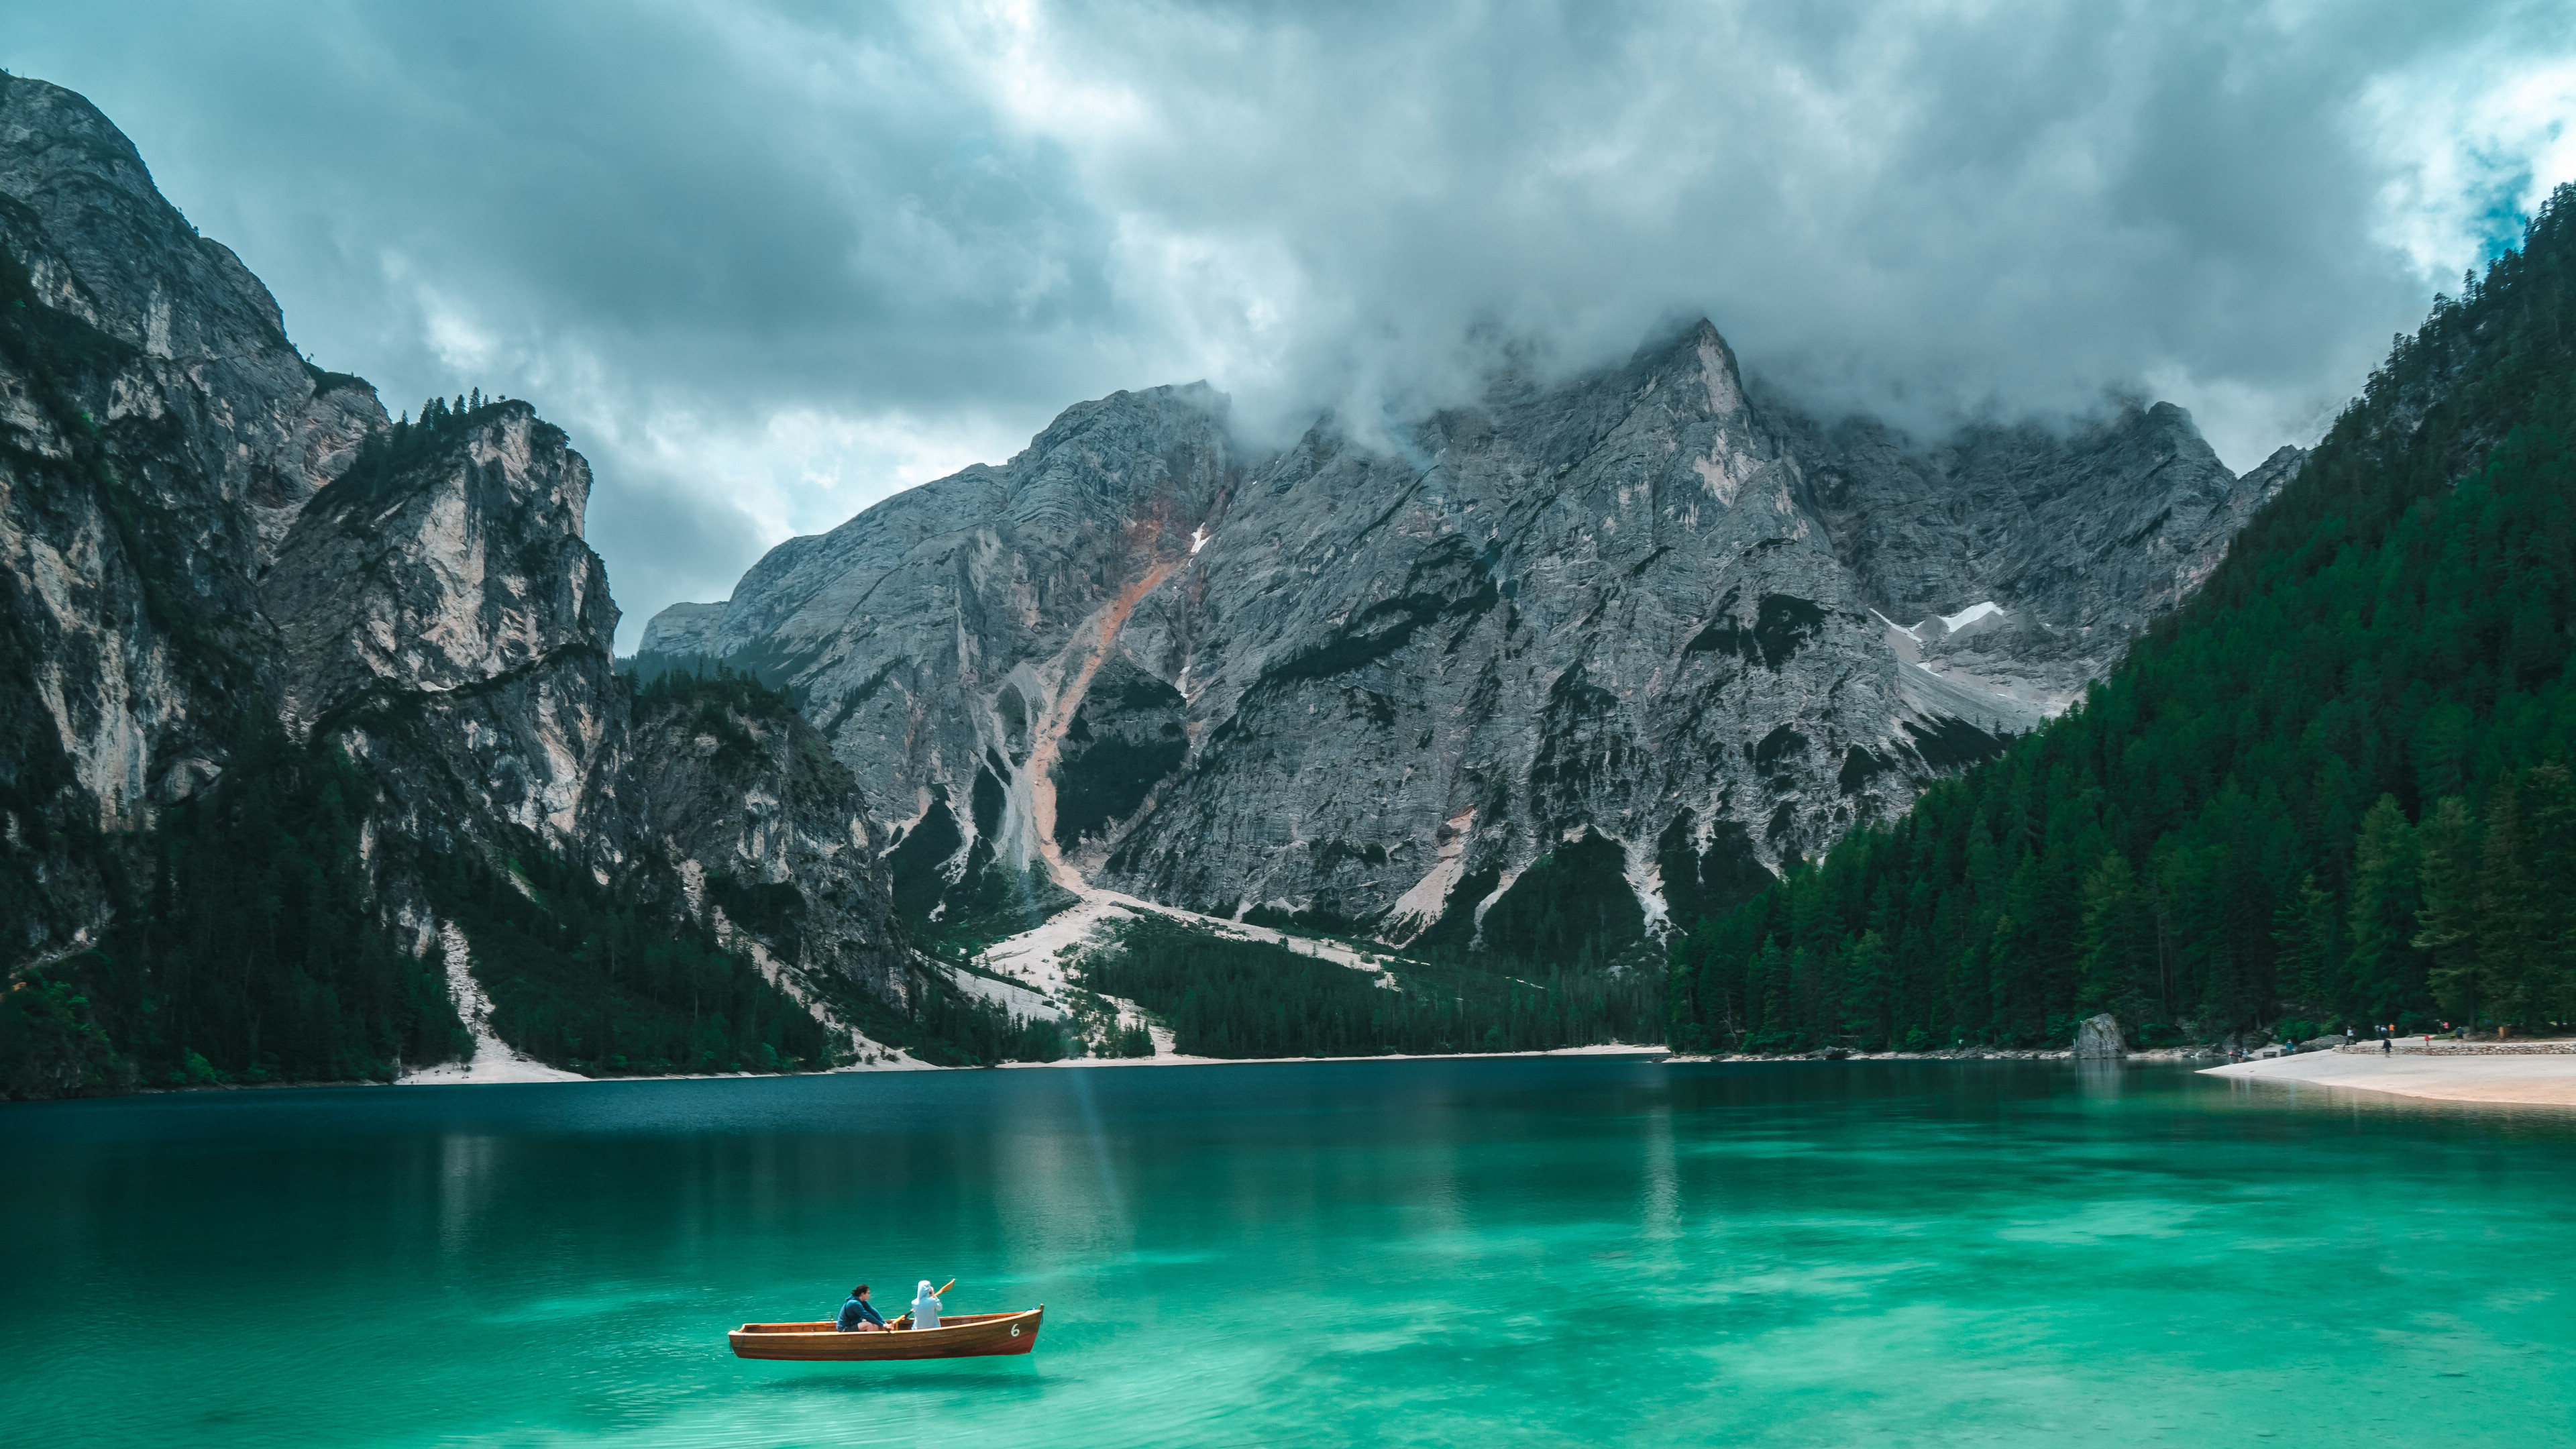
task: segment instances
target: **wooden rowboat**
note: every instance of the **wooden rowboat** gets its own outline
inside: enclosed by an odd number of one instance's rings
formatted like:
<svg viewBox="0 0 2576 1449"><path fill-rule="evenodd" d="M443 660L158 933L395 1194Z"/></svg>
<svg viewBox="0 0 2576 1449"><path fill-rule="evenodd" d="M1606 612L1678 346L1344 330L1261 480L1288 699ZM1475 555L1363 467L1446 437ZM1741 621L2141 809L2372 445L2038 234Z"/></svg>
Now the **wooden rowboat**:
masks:
<svg viewBox="0 0 2576 1449"><path fill-rule="evenodd" d="M833 1321L745 1324L728 1335L733 1352L740 1358L833 1362L916 1360L1029 1353L1033 1350L1044 1309L1012 1313L946 1316L938 1329L877 1332L838 1332Z"/></svg>

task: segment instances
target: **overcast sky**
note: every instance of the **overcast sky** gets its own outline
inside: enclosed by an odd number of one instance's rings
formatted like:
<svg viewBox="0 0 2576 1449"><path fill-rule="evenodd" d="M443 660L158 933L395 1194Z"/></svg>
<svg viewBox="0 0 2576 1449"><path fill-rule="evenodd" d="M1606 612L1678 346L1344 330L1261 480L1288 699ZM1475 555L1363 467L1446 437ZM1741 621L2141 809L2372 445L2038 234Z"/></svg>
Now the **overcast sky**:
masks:
<svg viewBox="0 0 2576 1449"><path fill-rule="evenodd" d="M1208 378L1259 438L1287 435L1328 405L1352 417L1401 416L1458 388L1477 337L1520 337L1564 369L1622 356L1667 312L1705 313L1754 369L1825 408L1870 407L1928 429L1960 413L2066 416L2128 389L2182 402L2233 467L2316 435L2388 346L2576 165L2576 8L2562 3L1900 3L1660 4L845 5L776 3L142 5L21 0L0 36L0 66L83 91L132 136L170 199L268 281L310 356L376 381L391 409L472 387L532 399L596 465L590 529L627 616L621 648L669 601L720 598L762 549L973 461L1002 461L1067 403L1123 388Z"/></svg>

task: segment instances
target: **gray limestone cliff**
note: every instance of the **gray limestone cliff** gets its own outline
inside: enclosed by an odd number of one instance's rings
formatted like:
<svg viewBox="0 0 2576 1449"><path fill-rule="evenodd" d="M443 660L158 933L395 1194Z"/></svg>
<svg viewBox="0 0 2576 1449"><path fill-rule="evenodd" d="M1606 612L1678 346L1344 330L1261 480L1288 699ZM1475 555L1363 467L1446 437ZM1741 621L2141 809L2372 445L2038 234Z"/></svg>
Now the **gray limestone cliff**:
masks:
<svg viewBox="0 0 2576 1449"><path fill-rule="evenodd" d="M0 386L0 773L12 852L26 855L19 877L42 885L11 893L9 949L39 957L92 939L110 906L85 838L135 829L157 804L184 798L213 780L245 714L267 710L283 683L275 637L258 608L257 579L299 507L340 469L385 414L364 382L310 368L286 339L275 300L227 248L198 235L159 195L132 145L79 96L38 81L0 75Z"/></svg>
<svg viewBox="0 0 2576 1449"><path fill-rule="evenodd" d="M543 847L610 870L622 863L633 834L617 795L629 761L626 694L608 647L618 616L601 563L581 537L590 472L562 433L516 402L491 405L460 421L453 438L400 462L368 460L312 499L289 532L261 584L261 606L277 630L287 674L282 710L292 735L337 734L354 755L373 761L387 786L382 823L423 839L502 824Z"/></svg>
<svg viewBox="0 0 2576 1449"><path fill-rule="evenodd" d="M855 983L888 1003L906 1003L917 990L856 779L786 697L745 680L672 675L645 688L638 699L630 742L630 792L639 802L644 832L677 865L689 911L728 940L751 948L763 969L809 1002L833 999L832 981Z"/></svg>
<svg viewBox="0 0 2576 1449"><path fill-rule="evenodd" d="M79 95L39 81L0 75L0 812L0 931L10 969L68 958L142 906L160 813L221 788L248 740L272 738L355 765L363 792L329 807L350 820L379 926L399 950L434 950L437 907L426 884L440 862L471 859L512 880L524 858L555 857L629 907L708 927L833 1026L832 1013L792 974L820 974L900 1001L909 954L890 918L888 885L854 781L785 705L747 699L707 711L620 679L610 649L618 615L603 566L582 537L591 471L564 435L520 401L460 406L393 427L366 382L313 367L288 342L276 301L229 250L199 235L158 193L130 143Z"/></svg>
<svg viewBox="0 0 2576 1449"><path fill-rule="evenodd" d="M989 875L1104 886L1223 915L1264 912L1394 940L1464 940L1517 889L1560 891L1577 874L1633 896L1637 930L1716 908L1861 823L1893 817L1928 783L2065 706L2137 630L2205 577L2244 518L2296 467L2293 453L2240 480L2220 465L2177 408L2132 406L2072 432L1983 427L1927 450L1865 420L1825 427L1748 388L1725 342L1706 322L1642 348L1627 364L1547 386L1505 377L1479 403L1425 419L1395 451L1356 443L1326 419L1278 456L1247 456L1229 437L1222 398L1201 387L1117 394L1070 410L1016 458L919 487L760 561L724 605L680 605L647 635L790 687L896 828L897 897L936 920L997 896Z"/></svg>
<svg viewBox="0 0 2576 1449"><path fill-rule="evenodd" d="M979 467L895 497L833 533L784 543L759 562L720 619L666 612L654 633L772 681L792 681L807 715L857 773L861 789L909 837L893 850L898 889L937 897L997 857L1023 865L1037 852L1054 850L1054 758L1131 611L1180 567L1237 480L1219 398L1204 386L1123 394L1068 410L1030 449L1001 468ZM1144 671L1159 681L1175 666L1159 659ZM924 859L928 842L954 842Z"/></svg>
<svg viewBox="0 0 2576 1449"><path fill-rule="evenodd" d="M908 989L907 955L855 781L787 702L748 682L669 677L639 691L618 675L610 647L619 616L601 563L582 537L591 472L563 433L514 400L413 429L409 446L369 451L303 509L262 582L262 603L285 648L285 719L298 736L329 736L380 785L371 825L442 850L545 851L579 863L596 880L695 920L753 956L771 981L841 1028L849 1025L822 1003L834 978L900 1002Z"/></svg>
<svg viewBox="0 0 2576 1449"><path fill-rule="evenodd" d="M1820 428L1783 404L1771 409L1805 467L1800 503L1822 522L1835 552L1889 624L1891 648L1959 683L2057 713L2111 667L2131 636L2179 603L2213 569L2237 531L2295 472L2305 453L2286 447L2241 479L2224 467L2179 407L2127 404L2061 434L2036 425L1969 427L1935 448L1915 448L1881 424L1862 418Z"/></svg>
<svg viewBox="0 0 2576 1449"><path fill-rule="evenodd" d="M682 603L668 607L649 621L637 651L665 660L698 657L707 654L708 635L724 615L721 606Z"/></svg>

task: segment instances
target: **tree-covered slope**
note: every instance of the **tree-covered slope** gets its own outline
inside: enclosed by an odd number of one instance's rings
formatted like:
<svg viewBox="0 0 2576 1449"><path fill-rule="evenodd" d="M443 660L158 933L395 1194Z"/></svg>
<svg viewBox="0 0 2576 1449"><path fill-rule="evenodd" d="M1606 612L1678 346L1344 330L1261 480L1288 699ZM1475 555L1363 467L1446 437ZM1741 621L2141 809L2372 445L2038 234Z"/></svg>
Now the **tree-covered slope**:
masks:
<svg viewBox="0 0 2576 1449"><path fill-rule="evenodd" d="M2569 626L2576 543L2569 493L2576 460L2576 187L2562 187L2509 252L2395 347L2292 484L2251 523L2195 599L2151 628L2080 707L1963 777L1937 785L1895 826L1860 833L1732 913L1701 923L1675 951L1669 1006L1675 1045L1767 1050L1830 1044L1907 1047L2062 1042L2078 1015L2109 1008L2134 1026L2211 1036L2293 1015L2360 1022L2479 1018L2528 1026L2576 1020L2576 978L2566 958L2576 886L2576 693Z"/></svg>
<svg viewBox="0 0 2576 1449"><path fill-rule="evenodd" d="M1084 988L1130 1001L1171 1029L1179 1054L1238 1059L1289 1056L1324 1057L1548 1050L1607 1042L1650 1040L1656 1026L1653 976L1551 968L1533 979L1400 957L1386 979L1274 943L1234 939L1155 919L1131 921L1082 959L1076 971Z"/></svg>
<svg viewBox="0 0 2576 1449"><path fill-rule="evenodd" d="M122 1086L386 1079L402 1065L437 1061L471 1051L438 964L406 950L387 926L363 857L360 823L374 784L337 749L294 747L272 727L254 723L230 752L227 776L217 785L164 810L153 827L114 842L123 848L103 854L116 912L95 946L28 974L0 999L0 1096L42 1099ZM61 1012L32 1011L57 996Z"/></svg>

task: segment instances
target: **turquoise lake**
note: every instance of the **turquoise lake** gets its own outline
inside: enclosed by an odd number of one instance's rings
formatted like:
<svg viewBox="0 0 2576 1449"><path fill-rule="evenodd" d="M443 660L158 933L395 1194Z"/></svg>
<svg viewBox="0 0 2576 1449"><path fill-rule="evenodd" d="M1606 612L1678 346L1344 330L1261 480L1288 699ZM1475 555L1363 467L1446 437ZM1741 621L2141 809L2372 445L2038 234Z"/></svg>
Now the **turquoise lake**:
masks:
<svg viewBox="0 0 2576 1449"><path fill-rule="evenodd" d="M0 1108L0 1422L13 1445L210 1445L2311 1444L2564 1442L2576 1417L2576 1313L2561 1287L2576 1223L2576 1122L2546 1111L2403 1105L2139 1068L2086 1072L2058 1063L1802 1063L1680 1066L1581 1058L946 1073L577 1085L238 1092ZM1034 1356L907 1365L788 1365L732 1359L723 1332L743 1320L826 1317L861 1279L891 1306L920 1278L957 1278L950 1313L1048 1306Z"/></svg>

